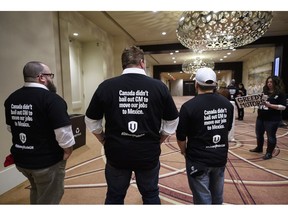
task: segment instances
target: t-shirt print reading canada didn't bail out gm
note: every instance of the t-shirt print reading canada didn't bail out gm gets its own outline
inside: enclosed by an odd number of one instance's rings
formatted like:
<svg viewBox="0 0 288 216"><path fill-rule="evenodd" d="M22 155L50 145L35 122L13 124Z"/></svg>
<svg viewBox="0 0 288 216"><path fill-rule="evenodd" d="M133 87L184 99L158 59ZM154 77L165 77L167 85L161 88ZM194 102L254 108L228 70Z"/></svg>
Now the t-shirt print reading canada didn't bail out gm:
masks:
<svg viewBox="0 0 288 216"><path fill-rule="evenodd" d="M222 129L226 126L222 125L225 124L227 121L227 109L225 108L217 108L219 109L208 110L204 110L204 125L207 126L207 130L213 130Z"/></svg>
<svg viewBox="0 0 288 216"><path fill-rule="evenodd" d="M33 113L32 108L33 108L31 104L19 104L17 105L11 104L11 117L14 122L15 126L22 127L30 127L30 122L34 121L33 120L32 115L33 117Z"/></svg>
<svg viewBox="0 0 288 216"><path fill-rule="evenodd" d="M127 91L119 90L119 107L124 115L129 114L133 114L140 115L144 114L143 110L147 108L148 108L148 96L149 92L146 90L135 90L137 91L131 90Z"/></svg>

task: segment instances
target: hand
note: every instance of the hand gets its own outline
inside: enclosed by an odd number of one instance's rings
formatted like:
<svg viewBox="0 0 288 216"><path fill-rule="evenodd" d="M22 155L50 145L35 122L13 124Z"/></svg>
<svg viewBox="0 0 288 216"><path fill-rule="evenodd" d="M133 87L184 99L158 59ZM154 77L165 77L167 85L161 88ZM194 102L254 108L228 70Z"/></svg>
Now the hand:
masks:
<svg viewBox="0 0 288 216"><path fill-rule="evenodd" d="M269 108L271 108L271 106L270 102L266 101L264 101L264 105Z"/></svg>
<svg viewBox="0 0 288 216"><path fill-rule="evenodd" d="M104 132L102 132L99 134L93 133L98 140L102 145L104 145L106 140L105 141L105 136Z"/></svg>
<svg viewBox="0 0 288 216"><path fill-rule="evenodd" d="M73 146L71 146L71 147L63 149L64 151L63 160L67 160L69 158L73 151Z"/></svg>
<svg viewBox="0 0 288 216"><path fill-rule="evenodd" d="M183 153L181 150L181 154L185 157L186 157L186 152L184 151Z"/></svg>
<svg viewBox="0 0 288 216"><path fill-rule="evenodd" d="M103 146L105 143L105 138L101 139L103 140L98 140Z"/></svg>

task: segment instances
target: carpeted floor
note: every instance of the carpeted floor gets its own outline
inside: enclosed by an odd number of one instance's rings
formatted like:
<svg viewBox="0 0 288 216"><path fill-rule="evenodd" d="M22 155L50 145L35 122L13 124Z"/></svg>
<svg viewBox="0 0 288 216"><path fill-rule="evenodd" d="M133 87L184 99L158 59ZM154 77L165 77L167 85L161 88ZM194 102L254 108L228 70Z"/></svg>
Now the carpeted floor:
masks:
<svg viewBox="0 0 288 216"><path fill-rule="evenodd" d="M229 157L225 174L224 203L229 204L288 204L288 128L284 126L279 128L277 134L277 147L274 152L271 160L264 161L262 157L265 153L250 153L249 149L254 148L256 143L254 130L255 126L256 112L250 107L245 110L245 116L243 121L235 120L235 141L230 142ZM105 158L102 147L88 131L86 137L86 145L75 150L68 162L67 166L65 182L65 193L60 204L103 204L105 199L106 185L104 174ZM162 146L160 177L159 183L161 199L162 204L192 204L192 195L187 182L184 159L180 153L174 135L168 138ZM22 184L0 196L0 203L5 204L29 204L29 184L27 181ZM142 204L142 202L133 177L125 200L125 204ZM191 97L174 97L177 107L180 108L182 103Z"/></svg>

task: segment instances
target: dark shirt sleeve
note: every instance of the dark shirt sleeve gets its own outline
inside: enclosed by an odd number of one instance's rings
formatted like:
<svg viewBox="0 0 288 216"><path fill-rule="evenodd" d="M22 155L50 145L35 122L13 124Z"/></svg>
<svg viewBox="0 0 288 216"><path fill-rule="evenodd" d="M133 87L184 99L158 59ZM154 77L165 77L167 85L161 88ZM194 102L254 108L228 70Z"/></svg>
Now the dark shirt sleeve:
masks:
<svg viewBox="0 0 288 216"><path fill-rule="evenodd" d="M103 106L104 103L101 100L102 97L100 96L101 94L101 86L99 86L97 90L96 90L94 94L86 111L86 113L85 115L89 118L95 120L99 120L103 118L103 115L105 110Z"/></svg>
<svg viewBox="0 0 288 216"><path fill-rule="evenodd" d="M176 132L176 136L177 140L181 141L185 141L186 139L186 130L188 122L188 118L187 113L185 107L182 106L180 110L179 117L179 121L178 126Z"/></svg>
<svg viewBox="0 0 288 216"><path fill-rule="evenodd" d="M234 117L234 107L231 103L230 109L231 111L231 115L229 117L228 131L230 131L232 129Z"/></svg>
<svg viewBox="0 0 288 216"><path fill-rule="evenodd" d="M281 93L280 95L279 93L279 104L280 104L286 107L286 98L285 94Z"/></svg>
<svg viewBox="0 0 288 216"><path fill-rule="evenodd" d="M47 113L49 121L50 121L53 128L53 129L57 129L66 126L71 125L71 121L69 116L67 112L67 105L65 101L60 96L56 95L54 96L56 97L50 97L50 102L48 99L47 102Z"/></svg>
<svg viewBox="0 0 288 216"><path fill-rule="evenodd" d="M163 117L163 119L168 121L171 120L175 120L178 116L178 111L174 101L172 97L168 91L168 94L164 108Z"/></svg>

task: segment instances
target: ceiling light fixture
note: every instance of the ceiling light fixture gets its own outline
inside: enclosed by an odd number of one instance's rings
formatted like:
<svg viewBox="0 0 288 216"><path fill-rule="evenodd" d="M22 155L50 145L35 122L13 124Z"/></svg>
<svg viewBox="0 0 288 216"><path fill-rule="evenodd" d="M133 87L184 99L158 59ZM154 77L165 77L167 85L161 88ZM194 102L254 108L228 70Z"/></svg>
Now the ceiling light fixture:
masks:
<svg viewBox="0 0 288 216"><path fill-rule="evenodd" d="M182 71L186 73L193 74L195 74L197 69L201 68L206 67L213 69L214 69L214 65L215 65L213 61L212 60L202 59L198 57L195 59L191 59L184 61L184 63L182 65Z"/></svg>
<svg viewBox="0 0 288 216"><path fill-rule="evenodd" d="M177 37L181 44L195 52L200 52L210 50L214 50L231 49L251 43L261 37L268 29L271 23L273 16L271 11L220 11L216 12L210 11L184 11L179 21L179 23L176 32Z"/></svg>

